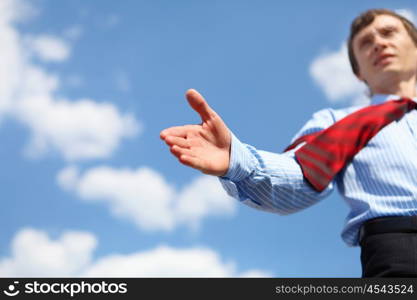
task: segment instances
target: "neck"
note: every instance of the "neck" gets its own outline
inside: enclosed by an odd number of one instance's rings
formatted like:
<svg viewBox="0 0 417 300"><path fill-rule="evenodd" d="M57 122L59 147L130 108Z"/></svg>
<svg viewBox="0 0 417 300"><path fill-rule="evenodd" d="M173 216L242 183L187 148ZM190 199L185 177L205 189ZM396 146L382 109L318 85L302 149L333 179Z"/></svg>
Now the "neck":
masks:
<svg viewBox="0 0 417 300"><path fill-rule="evenodd" d="M372 94L388 94L397 95L403 97L413 98L417 96L416 87L416 78L414 77L408 80L404 80L396 82L395 83L395 84L383 84L379 87L371 88ZM390 80L391 83L394 81Z"/></svg>

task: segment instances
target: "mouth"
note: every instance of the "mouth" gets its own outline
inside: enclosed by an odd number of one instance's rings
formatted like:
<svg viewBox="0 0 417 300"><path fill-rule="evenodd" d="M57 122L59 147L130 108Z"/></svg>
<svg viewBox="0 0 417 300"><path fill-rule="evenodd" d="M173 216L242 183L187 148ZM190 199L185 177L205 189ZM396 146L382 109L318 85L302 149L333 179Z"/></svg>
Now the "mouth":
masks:
<svg viewBox="0 0 417 300"><path fill-rule="evenodd" d="M384 65L388 63L390 58L394 57L394 55L392 54L381 54L374 60L373 65L376 66L380 65Z"/></svg>

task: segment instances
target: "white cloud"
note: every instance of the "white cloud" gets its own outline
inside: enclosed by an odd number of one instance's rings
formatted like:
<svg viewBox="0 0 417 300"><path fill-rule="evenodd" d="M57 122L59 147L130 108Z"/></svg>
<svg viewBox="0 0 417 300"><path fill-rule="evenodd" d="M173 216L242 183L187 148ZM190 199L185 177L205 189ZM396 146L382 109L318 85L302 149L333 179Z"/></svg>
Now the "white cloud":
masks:
<svg viewBox="0 0 417 300"><path fill-rule="evenodd" d="M217 253L209 249L203 248L177 249L165 246L161 246L149 251L141 252L123 256L121 255L114 255L103 258L99 260L92 266L88 270L85 275L89 277L105 277L111 274L116 277L126 276L131 277L226 277L233 276L235 268L232 263L222 263Z"/></svg>
<svg viewBox="0 0 417 300"><path fill-rule="evenodd" d="M38 277L51 276L59 277L62 276L69 276L79 273L91 263L92 253L98 243L96 239L91 233L69 231L63 234L56 240L51 240L45 232L27 228L19 231L13 239L11 247L11 257L0 259L0 277L15 277L26 276L30 277L34 276Z"/></svg>
<svg viewBox="0 0 417 300"><path fill-rule="evenodd" d="M198 228L201 219L206 216L211 215L223 214L232 215L236 209L236 200L229 198L223 189L222 189L218 179L212 176L201 176L193 180L189 185L185 186L177 196L175 213L180 222L185 222L191 225L194 229Z"/></svg>
<svg viewBox="0 0 417 300"><path fill-rule="evenodd" d="M79 172L76 166L69 166L68 167L64 169L58 174L57 178L57 182L59 186L65 190L72 190L76 188L79 175Z"/></svg>
<svg viewBox="0 0 417 300"><path fill-rule="evenodd" d="M20 102L18 113L18 118L32 130L32 138L28 147L27 153L34 157L44 154L47 149L57 149L67 160L72 161L81 159L102 158L109 157L114 151L122 138L134 136L138 132L139 128L137 123L132 115L121 115L113 105L96 103L92 100L87 99L74 102L66 100L53 100L47 97L30 97Z"/></svg>
<svg viewBox="0 0 417 300"><path fill-rule="evenodd" d="M28 37L26 43L28 47L30 47L34 54L42 60L47 62L52 61L57 61L55 62L64 61L69 58L71 49L68 43L62 39L54 36L48 35L40 35L35 37Z"/></svg>
<svg viewBox="0 0 417 300"><path fill-rule="evenodd" d="M97 239L93 234L86 232L77 232L71 231L64 233L56 240L52 240L45 232L28 228L20 231L13 238L10 257L0 258L0 277L272 277L271 273L260 270L249 270L239 273L234 262L224 262L218 253L211 249L200 247L187 248L179 249L162 245L151 250L126 254L113 254L93 260L93 252L97 246Z"/></svg>
<svg viewBox="0 0 417 300"><path fill-rule="evenodd" d="M236 201L228 196L222 189L217 179L210 176L202 176L197 178L179 192L164 179L162 175L152 169L144 167L135 170L129 169L116 169L104 166L93 168L80 175L78 170L71 166L62 170L57 176L57 183L64 189L73 191L81 198L88 201L98 201L107 203L112 213L118 217L125 218L134 223L139 228L145 230L162 230L169 231L181 224L185 224L196 230L199 226L202 219L210 215L233 215L236 210Z"/></svg>
<svg viewBox="0 0 417 300"><path fill-rule="evenodd" d="M28 2L3 0L0 3L0 21L0 85L0 118L6 115L21 122L28 127L31 133L31 137L25 152L33 157L44 154L51 150L57 151L67 160L102 158L108 157L116 150L123 138L131 137L140 133L140 125L133 115L120 113L113 104L99 103L91 99L74 100L70 99L57 99L56 95L59 90L61 78L57 74L53 74L34 61L34 53L44 61L63 61L69 58L70 52L70 45L65 41L49 35L29 36L22 35L15 27L14 22L25 12L19 7L26 7Z"/></svg>
<svg viewBox="0 0 417 300"><path fill-rule="evenodd" d="M353 99L357 99L353 102L357 103L363 100L367 87L356 78L351 69L348 57L346 44L343 44L338 51L325 53L314 59L310 66L310 74L314 80L323 90L329 101L333 103L352 100Z"/></svg>
<svg viewBox="0 0 417 300"><path fill-rule="evenodd" d="M399 9L395 10L396 13L404 17L413 23L416 24L416 19L415 15L412 10L408 9Z"/></svg>
<svg viewBox="0 0 417 300"><path fill-rule="evenodd" d="M83 199L91 201L103 201L108 204L113 214L127 219L135 223L137 226L146 230L154 230L156 229L169 230L174 227L173 202L174 189L168 184L160 174L148 168L141 168L136 170L124 169L114 169L107 167L97 167L88 171L79 178L77 183L75 192Z"/></svg>
<svg viewBox="0 0 417 300"><path fill-rule="evenodd" d="M27 3L26 1L22 0L0 0L0 23L7 24L18 22L25 21L37 14L37 12L35 8Z"/></svg>

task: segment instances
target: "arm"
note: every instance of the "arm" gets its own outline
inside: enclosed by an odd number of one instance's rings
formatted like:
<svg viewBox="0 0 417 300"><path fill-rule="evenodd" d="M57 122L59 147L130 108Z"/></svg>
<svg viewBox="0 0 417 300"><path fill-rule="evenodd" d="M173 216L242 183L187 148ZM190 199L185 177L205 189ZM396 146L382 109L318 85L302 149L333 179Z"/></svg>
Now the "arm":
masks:
<svg viewBox="0 0 417 300"><path fill-rule="evenodd" d="M212 109L201 95L196 90L190 90L185 94L190 105L200 116L202 120L202 124L180 126L168 128L162 131L160 136L170 148L171 153L183 164L201 171L206 174L220 176L222 184L226 191L232 196L255 208L285 214L292 213L315 203L330 193L333 188L333 183L323 192L319 193L312 189L304 179L300 168L294 158L293 151L282 154L276 154L264 151L260 151L251 146L242 144L230 131L217 113ZM329 114L318 114L299 132L298 136L320 130L334 122Z"/></svg>

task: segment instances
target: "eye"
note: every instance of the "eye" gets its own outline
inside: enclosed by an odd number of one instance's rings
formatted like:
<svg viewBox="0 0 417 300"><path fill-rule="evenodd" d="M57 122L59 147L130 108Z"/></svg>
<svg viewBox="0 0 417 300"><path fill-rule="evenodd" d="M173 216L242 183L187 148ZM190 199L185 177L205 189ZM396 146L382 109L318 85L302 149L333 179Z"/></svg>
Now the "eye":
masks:
<svg viewBox="0 0 417 300"><path fill-rule="evenodd" d="M381 35L385 37L389 37L393 35L395 32L395 28L389 27L387 28L385 28L381 30Z"/></svg>
<svg viewBox="0 0 417 300"><path fill-rule="evenodd" d="M383 36L390 36L392 33L392 31L390 30L384 30L382 33Z"/></svg>
<svg viewBox="0 0 417 300"><path fill-rule="evenodd" d="M370 45L371 41L371 38L364 38L366 39L362 39L360 43L360 48L366 47Z"/></svg>

